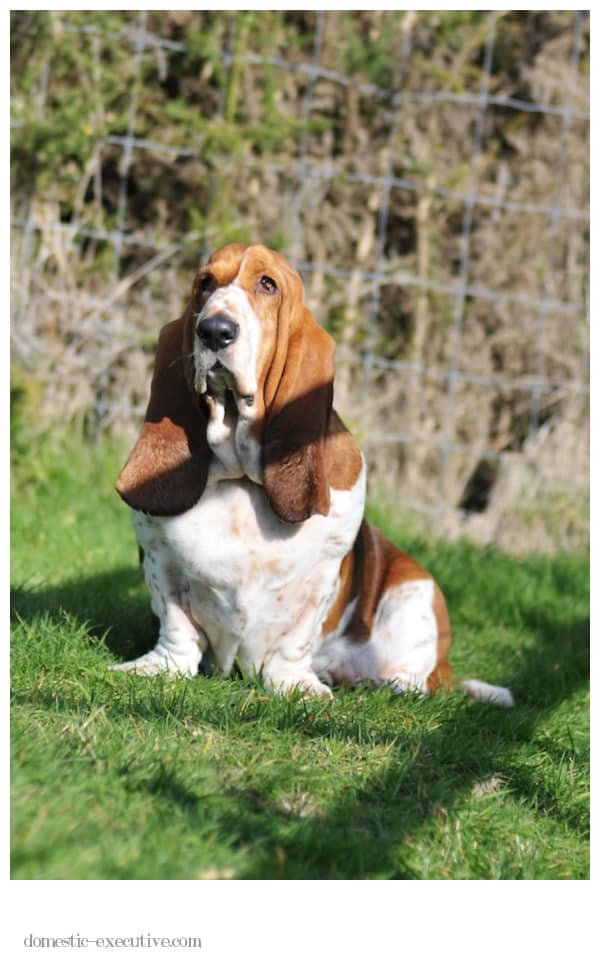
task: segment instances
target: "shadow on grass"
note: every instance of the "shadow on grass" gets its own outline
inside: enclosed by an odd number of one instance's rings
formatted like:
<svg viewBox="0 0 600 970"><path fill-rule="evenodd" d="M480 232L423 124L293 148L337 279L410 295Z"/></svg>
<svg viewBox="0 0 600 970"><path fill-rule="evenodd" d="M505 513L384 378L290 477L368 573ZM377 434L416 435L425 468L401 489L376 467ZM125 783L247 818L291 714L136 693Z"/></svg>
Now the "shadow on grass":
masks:
<svg viewBox="0 0 600 970"><path fill-rule="evenodd" d="M247 859L239 875L246 879L422 879L419 866L410 864L411 847L425 827L442 825L462 798L469 798L476 784L500 778L509 802L523 800L536 807L538 816L558 821L585 842L588 836L587 804L578 808L560 801L551 786L546 790L543 776L525 760L545 742L537 737L539 720L588 681L585 649L567 677L546 676L541 695L537 693L543 676L539 672L560 662L561 648L532 650L512 684L518 696L525 698L518 709L510 711L453 699L438 729L427 733L418 743L413 736L405 742L411 749L408 759L404 740L390 730L377 736L377 743L394 742L384 766L367 773L359 783L351 784L326 812L311 813L310 807L285 807L270 795L268 780L262 787L237 785L226 789L218 806L212 807L176 776L142 783L147 792L175 810L185 810L191 826L208 814L226 842L246 851ZM330 719L304 720L298 728L304 737L358 740L356 726L335 721L335 711ZM500 874L502 878L533 878L522 872L520 859L506 857ZM480 872L471 873L471 878L494 879L483 840L478 848ZM452 878L452 862L445 874L436 868L434 878ZM519 749L527 748L523 764L519 763ZM578 874L567 878L588 878L585 870ZM512 840L508 824L506 841Z"/></svg>
<svg viewBox="0 0 600 970"><path fill-rule="evenodd" d="M441 823L460 799L469 795L475 784L490 778L502 778L508 793L536 805L539 814L559 820L585 840L587 833L586 810L562 805L552 790L545 791L541 778L515 763L520 747L544 744L536 734L540 720L589 682L589 622L583 619L561 624L550 613L534 608L522 611L522 622L534 635L534 644L514 660L505 681L515 694L517 708L508 711L451 697L434 730L404 739L388 727L381 728L365 743L358 723L336 717L335 701L328 716L307 717L300 704L294 716L281 706L286 731L295 730L301 738L347 740L354 743L391 745L386 762L349 786L326 811L312 811L309 804L299 809L279 804L264 787L227 786L215 801L199 796L187 782L158 762L154 779L126 783L193 821L209 818L224 842L245 851L241 879L308 879L421 878L410 859L412 843L424 827ZM106 634L106 642L118 656L131 657L146 649L152 640L152 623L145 590L138 570L132 568L64 584L48 590L15 589L12 606L25 622L42 613L60 618L64 610L88 623L92 633ZM222 729L222 714L207 708L201 713L204 723ZM480 878L489 878L482 845ZM444 700L419 701L443 709ZM418 703L412 698L397 698L398 705ZM503 873L505 877L520 877L517 869ZM276 765L269 780L277 788ZM438 878L453 878L451 873L436 872ZM238 711L239 723L252 719ZM48 706L57 702L49 695Z"/></svg>
<svg viewBox="0 0 600 970"><path fill-rule="evenodd" d="M157 622L151 611L147 592L140 569L136 567L126 567L113 571L68 581L54 587L29 588L25 586L11 587L11 612L27 623L38 617L47 616L59 623L64 619L65 613L80 622L92 636L104 637L106 643L117 659L129 660L150 649L155 640L157 632Z"/></svg>

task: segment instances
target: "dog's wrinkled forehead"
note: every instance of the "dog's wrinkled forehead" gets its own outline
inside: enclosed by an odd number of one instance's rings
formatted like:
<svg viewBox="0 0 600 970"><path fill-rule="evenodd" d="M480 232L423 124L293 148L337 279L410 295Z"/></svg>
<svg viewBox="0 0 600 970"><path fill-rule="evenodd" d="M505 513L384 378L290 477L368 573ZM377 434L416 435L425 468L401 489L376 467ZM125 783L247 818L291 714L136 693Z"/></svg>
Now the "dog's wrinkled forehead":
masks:
<svg viewBox="0 0 600 970"><path fill-rule="evenodd" d="M208 262L199 270L198 278L210 273L218 287L226 286L234 283L251 291L263 274L272 279L280 290L282 296L304 301L304 288L300 276L280 254L262 245L257 244L247 245L234 243L225 246L215 251L209 258Z"/></svg>

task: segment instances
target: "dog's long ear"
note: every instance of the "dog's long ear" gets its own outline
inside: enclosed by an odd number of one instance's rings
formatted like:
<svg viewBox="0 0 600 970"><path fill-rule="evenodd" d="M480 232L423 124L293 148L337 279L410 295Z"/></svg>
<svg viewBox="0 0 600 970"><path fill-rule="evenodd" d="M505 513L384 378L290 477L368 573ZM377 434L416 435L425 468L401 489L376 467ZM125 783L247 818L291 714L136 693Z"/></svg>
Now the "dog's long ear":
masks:
<svg viewBox="0 0 600 970"><path fill-rule="evenodd" d="M280 326L286 333L280 337L285 346L285 362L273 400L267 407L262 444L263 484L271 506L279 518L287 522L300 522L315 514L327 515L330 507L330 491L326 473L324 444L332 408L334 369L334 341L317 323L306 308L302 308L294 321L281 321Z"/></svg>
<svg viewBox="0 0 600 970"><path fill-rule="evenodd" d="M192 507L203 493L206 483L211 453L206 438L207 416L193 393L185 367L186 358L185 351L186 316L165 326L160 332L151 387L150 398L141 434L116 482L116 490L132 508L157 516L178 515Z"/></svg>

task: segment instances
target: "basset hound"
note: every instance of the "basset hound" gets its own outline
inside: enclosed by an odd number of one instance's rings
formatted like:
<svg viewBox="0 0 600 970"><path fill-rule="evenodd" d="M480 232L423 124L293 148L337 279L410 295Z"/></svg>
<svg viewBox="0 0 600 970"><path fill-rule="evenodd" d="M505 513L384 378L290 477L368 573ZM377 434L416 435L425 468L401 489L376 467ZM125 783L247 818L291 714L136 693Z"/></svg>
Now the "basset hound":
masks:
<svg viewBox="0 0 600 970"><path fill-rule="evenodd" d="M119 476L116 490L131 508L153 611L161 622L157 644L141 658L117 666L149 675L165 670L191 676L207 666L230 672L235 662L276 691L332 696L329 685L366 682L428 693L453 681L449 664L450 626L443 593L430 574L363 519L366 477L363 454L333 408L334 341L305 307L302 279L283 257L261 245L229 244L214 252L195 277L191 297L183 315L160 331L149 403L141 434ZM474 680L461 683L473 696L511 706L510 691Z"/></svg>

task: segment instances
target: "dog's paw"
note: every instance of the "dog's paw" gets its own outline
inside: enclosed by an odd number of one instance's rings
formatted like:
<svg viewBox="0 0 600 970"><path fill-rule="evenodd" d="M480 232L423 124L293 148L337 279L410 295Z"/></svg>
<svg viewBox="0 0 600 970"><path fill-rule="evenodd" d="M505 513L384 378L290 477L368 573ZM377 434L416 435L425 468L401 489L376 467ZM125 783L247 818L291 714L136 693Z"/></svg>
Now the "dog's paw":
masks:
<svg viewBox="0 0 600 970"><path fill-rule="evenodd" d="M163 673L175 676L183 676L190 677L195 675L198 670L198 657L189 658L184 655L179 657L164 651L155 648L146 654L134 660L112 665L109 669L114 671L131 672L147 676L153 676Z"/></svg>
<svg viewBox="0 0 600 970"><path fill-rule="evenodd" d="M307 698L316 697L328 700L333 700L333 694L329 687L325 684L313 673L305 673L300 676L281 677L276 679L268 679L267 684L275 693L286 694L291 694L296 691Z"/></svg>

